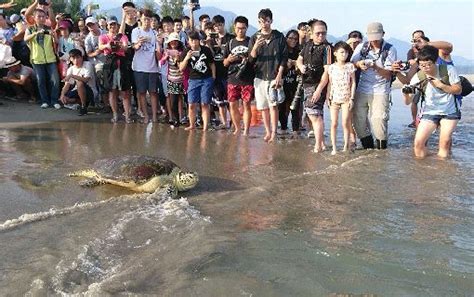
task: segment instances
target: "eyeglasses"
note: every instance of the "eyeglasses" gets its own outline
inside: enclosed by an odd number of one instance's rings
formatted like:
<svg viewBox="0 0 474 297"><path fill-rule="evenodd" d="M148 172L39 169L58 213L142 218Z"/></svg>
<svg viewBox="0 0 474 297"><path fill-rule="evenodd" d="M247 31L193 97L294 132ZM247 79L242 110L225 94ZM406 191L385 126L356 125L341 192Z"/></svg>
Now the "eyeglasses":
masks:
<svg viewBox="0 0 474 297"><path fill-rule="evenodd" d="M323 31L319 32L314 32L314 35L319 35L323 36L327 35L327 32L326 31Z"/></svg>

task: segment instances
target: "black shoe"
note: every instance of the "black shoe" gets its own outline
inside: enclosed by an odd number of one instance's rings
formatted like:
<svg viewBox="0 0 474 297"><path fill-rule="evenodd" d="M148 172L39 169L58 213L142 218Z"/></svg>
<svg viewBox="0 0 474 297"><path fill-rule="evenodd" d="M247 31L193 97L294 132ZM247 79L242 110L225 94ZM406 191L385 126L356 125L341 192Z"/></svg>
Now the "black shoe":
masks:
<svg viewBox="0 0 474 297"><path fill-rule="evenodd" d="M387 149L387 140L380 140L376 139L376 149Z"/></svg>
<svg viewBox="0 0 474 297"><path fill-rule="evenodd" d="M372 136L370 135L360 139L362 145L364 149L374 149L374 141Z"/></svg>
<svg viewBox="0 0 474 297"><path fill-rule="evenodd" d="M80 116L87 115L87 107L83 107L81 106L79 110L79 114L78 115Z"/></svg>

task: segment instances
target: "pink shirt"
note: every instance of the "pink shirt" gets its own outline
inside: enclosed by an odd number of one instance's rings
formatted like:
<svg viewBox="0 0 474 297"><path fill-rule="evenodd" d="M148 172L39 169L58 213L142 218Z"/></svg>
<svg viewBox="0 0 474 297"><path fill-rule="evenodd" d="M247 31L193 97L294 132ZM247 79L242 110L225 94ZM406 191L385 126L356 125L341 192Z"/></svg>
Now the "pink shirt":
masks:
<svg viewBox="0 0 474 297"><path fill-rule="evenodd" d="M99 36L99 44L108 44L114 39L108 34L104 34ZM120 41L123 44L128 44L128 39L126 35L124 34L122 34ZM121 48L119 50L115 51L117 55L125 57L125 50ZM104 54L107 55L111 54L112 52L113 51L109 48L105 48L104 50Z"/></svg>

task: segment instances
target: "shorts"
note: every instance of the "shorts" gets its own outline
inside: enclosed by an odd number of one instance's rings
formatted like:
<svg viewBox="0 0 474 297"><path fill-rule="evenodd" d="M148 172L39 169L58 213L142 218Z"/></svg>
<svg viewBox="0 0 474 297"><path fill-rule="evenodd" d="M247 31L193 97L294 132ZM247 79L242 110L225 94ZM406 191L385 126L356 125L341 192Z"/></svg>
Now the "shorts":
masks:
<svg viewBox="0 0 474 297"><path fill-rule="evenodd" d="M217 79L214 81L213 94L212 101L215 106L220 106L220 107L229 105L228 104L227 97L227 81L222 79Z"/></svg>
<svg viewBox="0 0 474 297"><path fill-rule="evenodd" d="M157 87L158 73L154 73L140 72L134 71L133 74L134 74L136 90L139 93L146 93L147 91L150 93L156 93L157 91Z"/></svg>
<svg viewBox="0 0 474 297"><path fill-rule="evenodd" d="M249 102L254 99L254 89L253 85L236 85L228 84L227 89L228 97L228 101L231 102L235 102L239 100L240 98L244 102Z"/></svg>
<svg viewBox="0 0 474 297"><path fill-rule="evenodd" d="M80 99L77 88L74 87L76 86L71 86L71 87L67 92L65 95L66 97L74 99ZM86 89L87 105L89 105L89 103L94 101L94 94L91 88L86 84L84 84Z"/></svg>
<svg viewBox="0 0 474 297"><path fill-rule="evenodd" d="M421 118L421 120L431 121L437 125L439 125L442 119L450 120L460 120L461 118L461 112L459 111L454 113L446 115L435 115L423 114Z"/></svg>
<svg viewBox="0 0 474 297"><path fill-rule="evenodd" d="M330 107L332 109L340 110L343 106L346 106L350 103L347 101L345 102L331 102Z"/></svg>
<svg viewBox="0 0 474 297"><path fill-rule="evenodd" d="M261 110L268 109L271 107L276 107L279 103L278 101L279 95L283 93L283 91L279 92L278 91L272 92L269 91L275 91L272 87L272 81L268 81L257 78L255 78L254 83L254 89L255 93L256 105L257 110ZM276 95L275 97L275 92L277 92ZM280 98L283 99L285 98Z"/></svg>
<svg viewBox="0 0 474 297"><path fill-rule="evenodd" d="M167 84L168 94L182 95L185 94L184 86L182 82L177 82L167 81Z"/></svg>
<svg viewBox="0 0 474 297"><path fill-rule="evenodd" d="M213 85L214 79L211 77L203 79L189 79L188 84L188 103L191 104L210 104L211 102L213 91Z"/></svg>
<svg viewBox="0 0 474 297"><path fill-rule="evenodd" d="M310 103L310 101L315 91L317 86L311 86L307 87L304 87L304 103L305 111L307 115L319 116L323 116L324 114L324 105L326 94L323 92L321 95L321 99L314 103Z"/></svg>

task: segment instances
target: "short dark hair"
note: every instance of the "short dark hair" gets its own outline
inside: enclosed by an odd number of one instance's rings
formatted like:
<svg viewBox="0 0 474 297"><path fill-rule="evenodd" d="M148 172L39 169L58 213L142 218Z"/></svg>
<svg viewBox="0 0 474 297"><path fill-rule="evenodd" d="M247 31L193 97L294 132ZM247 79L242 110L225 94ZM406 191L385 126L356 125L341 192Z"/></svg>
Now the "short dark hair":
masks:
<svg viewBox="0 0 474 297"><path fill-rule="evenodd" d="M209 22L205 24L204 30L213 30L214 28L214 24L213 22Z"/></svg>
<svg viewBox="0 0 474 297"><path fill-rule="evenodd" d="M429 38L425 36L421 36L420 39L424 40L424 41L428 42L431 40Z"/></svg>
<svg viewBox="0 0 474 297"><path fill-rule="evenodd" d="M352 55L352 49L349 44L343 41L339 41L334 45L333 52L334 54L338 49L343 48L347 53L348 51L348 55L346 58L345 62L348 62L350 59Z"/></svg>
<svg viewBox="0 0 474 297"><path fill-rule="evenodd" d="M423 37L424 35L425 37L425 34L423 30L416 30L412 33L412 37L417 33L421 33Z"/></svg>
<svg viewBox="0 0 474 297"><path fill-rule="evenodd" d="M164 16L162 19L162 23L174 23L174 21L172 17L170 16Z"/></svg>
<svg viewBox="0 0 474 297"><path fill-rule="evenodd" d="M153 16L153 12L151 10L147 9L142 9L141 12L142 16L149 17L147 18L152 18Z"/></svg>
<svg viewBox="0 0 474 297"><path fill-rule="evenodd" d="M363 39L363 36L361 32L357 30L353 30L355 31L351 31L348 35L348 39L353 38L358 38Z"/></svg>
<svg viewBox="0 0 474 297"><path fill-rule="evenodd" d="M200 36L199 33L195 31L191 31L188 35L188 38L191 40L200 40Z"/></svg>
<svg viewBox="0 0 474 297"><path fill-rule="evenodd" d="M238 23L242 23L246 25L247 28L249 24L249 23L248 19L244 16L237 16L234 21L234 24Z"/></svg>
<svg viewBox="0 0 474 297"><path fill-rule="evenodd" d="M153 18L154 18L160 23L161 22L161 18L158 14L154 13L156 14L153 14Z"/></svg>
<svg viewBox="0 0 474 297"><path fill-rule="evenodd" d="M201 15L199 18L199 20L201 23L204 19L208 18L206 19L210 19L210 16L206 14Z"/></svg>
<svg viewBox="0 0 474 297"><path fill-rule="evenodd" d="M190 17L188 16L184 16L183 15L182 20L190 20Z"/></svg>
<svg viewBox="0 0 474 297"><path fill-rule="evenodd" d="M181 23L182 21L182 19L180 18L174 18L174 23Z"/></svg>
<svg viewBox="0 0 474 297"><path fill-rule="evenodd" d="M435 64L439 56L438 49L432 46L428 45L426 45L418 51L417 56L418 60L421 61L431 61Z"/></svg>
<svg viewBox="0 0 474 297"><path fill-rule="evenodd" d="M215 23L220 23L225 24L225 18L221 15L216 15L212 18L212 22Z"/></svg>
<svg viewBox="0 0 474 297"><path fill-rule="evenodd" d="M272 20L273 20L273 16L272 11L268 8L264 8L266 9L261 9L258 14L258 18L264 19L269 18Z"/></svg>
<svg viewBox="0 0 474 297"><path fill-rule="evenodd" d="M125 2L122 4L122 8L129 7L135 8L136 7L134 3L129 1L126 1L128 2Z"/></svg>
<svg viewBox="0 0 474 297"><path fill-rule="evenodd" d="M315 25L320 25L324 26L326 30L328 29L327 26L326 22L322 20L317 19L313 19L309 21L308 20L308 24L312 30Z"/></svg>
<svg viewBox="0 0 474 297"><path fill-rule="evenodd" d="M101 20L106 20L106 17L104 16L102 16L98 19Z"/></svg>
<svg viewBox="0 0 474 297"><path fill-rule="evenodd" d="M304 27L309 25L308 24L307 22L301 22L297 25L297 29L300 30Z"/></svg>
<svg viewBox="0 0 474 297"><path fill-rule="evenodd" d="M83 57L82 52L78 49L73 49L68 52L70 53L68 53L70 58L76 57L81 56L79 57Z"/></svg>

